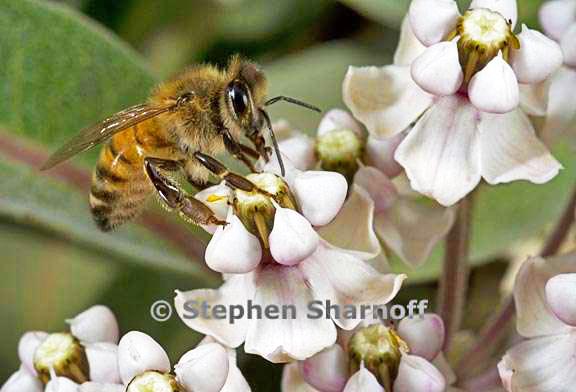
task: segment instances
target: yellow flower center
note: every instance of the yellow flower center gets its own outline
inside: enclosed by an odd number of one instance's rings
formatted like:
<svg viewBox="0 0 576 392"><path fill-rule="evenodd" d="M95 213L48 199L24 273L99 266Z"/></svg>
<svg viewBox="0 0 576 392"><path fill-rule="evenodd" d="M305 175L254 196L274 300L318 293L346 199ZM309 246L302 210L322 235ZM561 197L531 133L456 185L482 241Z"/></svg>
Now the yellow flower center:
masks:
<svg viewBox="0 0 576 392"><path fill-rule="evenodd" d="M154 371L148 371L137 376L131 381L126 390L128 392L183 392L183 389L179 387L174 376Z"/></svg>
<svg viewBox="0 0 576 392"><path fill-rule="evenodd" d="M317 138L316 145L316 153L321 165L322 169L329 171L336 171L343 175L350 181L358 169L358 161L362 156L364 148L364 140L353 131L345 129L331 131Z"/></svg>
<svg viewBox="0 0 576 392"><path fill-rule="evenodd" d="M68 333L53 333L47 337L37 349L34 355L34 366L38 373L38 377L42 382L46 383L51 379L50 370L53 369L57 376L67 377L78 383L82 383L88 381L89 372L88 363L84 348L75 337Z"/></svg>

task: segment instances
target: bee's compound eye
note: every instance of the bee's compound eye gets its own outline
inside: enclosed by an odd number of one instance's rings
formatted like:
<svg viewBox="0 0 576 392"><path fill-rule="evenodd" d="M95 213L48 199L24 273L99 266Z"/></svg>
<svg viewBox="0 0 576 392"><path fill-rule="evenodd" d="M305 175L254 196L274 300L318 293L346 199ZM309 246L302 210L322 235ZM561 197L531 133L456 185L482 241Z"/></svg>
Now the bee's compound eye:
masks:
<svg viewBox="0 0 576 392"><path fill-rule="evenodd" d="M239 82L234 82L228 87L228 92L229 98L231 102L235 113L238 117L243 115L246 111L248 107L248 94L243 84Z"/></svg>

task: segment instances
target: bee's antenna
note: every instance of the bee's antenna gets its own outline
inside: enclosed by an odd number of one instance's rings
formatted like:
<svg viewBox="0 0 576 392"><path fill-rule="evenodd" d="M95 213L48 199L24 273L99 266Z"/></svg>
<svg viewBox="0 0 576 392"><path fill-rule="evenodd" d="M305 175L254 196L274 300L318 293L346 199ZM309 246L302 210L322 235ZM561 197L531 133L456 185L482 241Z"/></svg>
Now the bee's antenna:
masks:
<svg viewBox="0 0 576 392"><path fill-rule="evenodd" d="M270 118L268 114L265 110L261 109L259 109L260 112L264 118L271 137L271 138L280 168L282 177L286 176L285 175L285 168L282 159L278 143L273 130L272 125Z"/></svg>
<svg viewBox="0 0 576 392"><path fill-rule="evenodd" d="M267 106L271 105L280 101L284 101L290 103L301 106L314 111L321 113L321 109L317 107L299 100L290 97L284 96L278 96L273 98L272 98L265 102L265 106Z"/></svg>

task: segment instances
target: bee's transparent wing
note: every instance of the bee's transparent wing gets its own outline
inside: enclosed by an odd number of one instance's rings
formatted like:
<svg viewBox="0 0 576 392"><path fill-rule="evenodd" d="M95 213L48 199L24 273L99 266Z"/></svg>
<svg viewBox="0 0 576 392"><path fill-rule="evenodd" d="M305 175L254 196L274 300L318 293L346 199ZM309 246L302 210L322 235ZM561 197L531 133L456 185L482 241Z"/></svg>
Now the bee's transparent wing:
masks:
<svg viewBox="0 0 576 392"><path fill-rule="evenodd" d="M75 136L53 154L49 158L40 169L45 170L49 169L79 153L88 150L110 138L115 134L142 122L172 109L175 105L163 106L151 106L148 104L139 104L117 113L99 123L84 129Z"/></svg>

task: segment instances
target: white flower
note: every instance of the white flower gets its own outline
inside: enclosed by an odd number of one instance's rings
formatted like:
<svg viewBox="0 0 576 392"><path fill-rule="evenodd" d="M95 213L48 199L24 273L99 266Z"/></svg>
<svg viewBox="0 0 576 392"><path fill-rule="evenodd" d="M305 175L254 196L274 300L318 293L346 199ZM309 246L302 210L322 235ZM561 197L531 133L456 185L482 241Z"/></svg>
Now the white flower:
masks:
<svg viewBox="0 0 576 392"><path fill-rule="evenodd" d="M530 121L523 109L528 106L532 86L537 86L552 74L562 63L562 54L558 45L538 32L524 27L517 37L512 31L516 18L516 0L475 0L461 17L454 0L412 0L408 21L405 21L394 65L382 68L350 68L343 84L345 102L359 120L363 122L374 136L389 137L400 133L415 121L414 126L396 150L395 159L406 171L413 189L434 199L446 206L453 205L478 185L482 177L490 184L506 183L516 180L528 180L534 183L545 183L556 175L561 167L538 138ZM524 84L521 95L518 81ZM420 40L420 46L414 45L413 40ZM521 97L524 105L519 107Z"/></svg>
<svg viewBox="0 0 576 392"><path fill-rule="evenodd" d="M271 172L247 175L247 178L268 194L235 190L229 197L228 226L217 229L209 247L216 241L218 249L206 253L206 261L210 267L225 274L226 282L217 290L178 291L174 302L179 315L188 326L230 347L237 347L243 343L246 352L258 354L274 362L285 362L291 359L305 359L333 344L336 338L336 325L346 329L354 328L360 320L335 315L314 320L308 316L308 306L313 301L330 302L336 306L387 303L397 294L405 275L380 274L365 261L375 255L334 246L318 235L318 230L331 222L340 222L338 216L347 194L347 183L342 175L332 172L298 170L288 157L283 158L287 167L286 182ZM219 319L201 314L192 318L188 305L206 303L211 307L218 305L240 307L246 312L232 322L228 319ZM250 304L262 310L273 306L290 313L285 316L269 317L246 314ZM358 204L357 213L367 219L372 216L363 211L369 203ZM209 204L218 198L205 191L202 200ZM255 255L261 255L261 260L255 263ZM271 162L270 167L278 167Z"/></svg>
<svg viewBox="0 0 576 392"><path fill-rule="evenodd" d="M509 349L498 367L505 389L510 392L549 392L564 391L569 386L576 385L576 253L546 259L530 258L523 264L515 282L514 295L517 312L517 330L526 340Z"/></svg>
<svg viewBox="0 0 576 392"><path fill-rule="evenodd" d="M337 344L328 348L305 361L293 363L285 366L282 383L282 391L287 392L297 391L308 392L332 392L381 391L394 392L435 391L442 392L453 389L449 386L456 381L454 374L447 365L441 350L444 339L444 327L441 319L433 314L426 314L424 318L405 319L400 322L397 331L380 324L365 325L357 328L356 332L351 337L343 335Z"/></svg>
<svg viewBox="0 0 576 392"><path fill-rule="evenodd" d="M110 384L90 382L82 384L78 392L117 392L124 391L131 392L168 391L193 392L249 392L250 388L237 366L235 352L223 346L209 338L205 338L196 348L185 353L174 367L174 374L171 373L171 366L168 356L162 347L151 337L141 332L131 331L122 337L118 347L118 356L117 365L122 376L122 383ZM150 389L150 385L154 385L154 389Z"/></svg>
<svg viewBox="0 0 576 392"><path fill-rule="evenodd" d="M540 10L540 20L546 34L560 44L564 55L564 64L551 78L549 82L544 86L547 91L543 104L543 111L540 115L546 114L546 119L543 130L543 138L549 143L553 143L561 136L567 136L575 146L576 144L576 98L573 92L576 87L576 0L552 0L544 3Z"/></svg>
<svg viewBox="0 0 576 392"><path fill-rule="evenodd" d="M101 305L96 305L81 313L71 320L67 320L70 326L70 333L49 333L37 331L25 333L20 340L18 348L18 354L22 364L20 370L13 375L3 386L2 392L15 390L9 387L10 383L23 384L21 391L36 391L38 386L42 385L41 381L47 384L46 391L67 391L75 385L88 380L102 382L117 383L120 378L116 364L116 345L118 338L118 325L115 317L109 308Z"/></svg>
<svg viewBox="0 0 576 392"><path fill-rule="evenodd" d="M453 222L453 211L439 206L420 203L409 195L400 194L391 178L399 174L401 168L393 158L395 149L403 139L403 133L388 140L379 140L366 134L360 124L345 110L334 109L327 112L319 124L316 139L309 138L299 131L290 129L288 124L284 122L283 131L279 138L279 146L282 153L287 156L296 167L311 169L341 170L342 174L347 174L348 180L354 184L342 209L333 222L319 230L320 235L334 245L347 249L352 249L363 254L375 256L381 252L380 243L375 234L404 261L415 267L424 263L435 245L447 233ZM309 150L318 150L312 158L300 159L294 140L305 140ZM384 256L376 258L383 266L377 267L386 271L387 264Z"/></svg>

